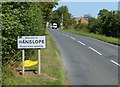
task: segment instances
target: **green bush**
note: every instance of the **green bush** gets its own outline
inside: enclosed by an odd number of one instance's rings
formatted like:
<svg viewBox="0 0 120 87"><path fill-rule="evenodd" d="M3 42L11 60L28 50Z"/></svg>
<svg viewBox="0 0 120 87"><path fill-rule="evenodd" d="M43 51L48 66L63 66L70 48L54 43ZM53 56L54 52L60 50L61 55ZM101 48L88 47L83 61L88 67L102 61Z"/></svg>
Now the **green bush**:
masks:
<svg viewBox="0 0 120 87"><path fill-rule="evenodd" d="M79 23L74 25L74 29L78 31L87 32L88 32L88 27L87 29L88 25L80 22Z"/></svg>

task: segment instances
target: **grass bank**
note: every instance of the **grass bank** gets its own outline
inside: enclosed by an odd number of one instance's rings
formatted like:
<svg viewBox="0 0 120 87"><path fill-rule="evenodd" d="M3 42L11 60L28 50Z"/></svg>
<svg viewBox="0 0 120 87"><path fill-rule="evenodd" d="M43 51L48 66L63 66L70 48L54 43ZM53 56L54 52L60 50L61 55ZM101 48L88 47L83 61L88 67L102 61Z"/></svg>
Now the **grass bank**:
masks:
<svg viewBox="0 0 120 87"><path fill-rule="evenodd" d="M115 45L119 45L120 47L120 43L118 38L110 37L104 36L106 35L102 35L91 33L89 33L81 31L76 31L73 29L59 29L61 30L72 33L76 34L90 37L95 38L102 41L110 43Z"/></svg>
<svg viewBox="0 0 120 87"><path fill-rule="evenodd" d="M45 49L41 49L41 75L37 75L37 71L33 71L36 70L37 70L37 66L32 67L28 68L24 68L29 71L25 71L25 75L24 77L21 75L20 74L21 71L16 71L15 67L8 67L8 65L4 66L5 72L3 72L5 76L5 79L3 79L3 85L65 85L66 83L65 84L64 74L61 62L59 51L58 51L54 42L52 38L47 34L46 37L46 42L47 44ZM38 58L37 50L33 50L33 51L29 53L31 54L26 54L26 58L32 60L37 60ZM20 64L17 68L21 68Z"/></svg>

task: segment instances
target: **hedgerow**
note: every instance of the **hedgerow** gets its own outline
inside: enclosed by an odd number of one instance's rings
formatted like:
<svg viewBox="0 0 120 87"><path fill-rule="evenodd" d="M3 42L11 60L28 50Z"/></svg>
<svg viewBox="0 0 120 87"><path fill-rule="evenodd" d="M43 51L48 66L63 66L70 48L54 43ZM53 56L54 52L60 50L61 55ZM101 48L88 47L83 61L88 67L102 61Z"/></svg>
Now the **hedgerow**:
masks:
<svg viewBox="0 0 120 87"><path fill-rule="evenodd" d="M3 62L8 62L8 61L17 59L18 55L15 55L20 51L17 47L17 36L40 36L45 34L44 20L43 17L42 12L39 6L39 3L31 2L33 3L29 2L6 2L2 3L2 56ZM13 57L14 56L16 57Z"/></svg>

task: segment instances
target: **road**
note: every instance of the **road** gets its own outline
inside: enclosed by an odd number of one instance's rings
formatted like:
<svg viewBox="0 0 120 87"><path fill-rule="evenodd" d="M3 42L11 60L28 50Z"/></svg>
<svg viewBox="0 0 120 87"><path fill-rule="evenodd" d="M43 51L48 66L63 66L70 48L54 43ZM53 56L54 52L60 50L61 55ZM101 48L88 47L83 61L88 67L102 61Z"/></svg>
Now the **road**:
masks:
<svg viewBox="0 0 120 87"><path fill-rule="evenodd" d="M89 37L78 35L70 33L64 31L58 30L47 29L47 31L52 37L56 43L57 46L61 54L61 57L63 62L63 66L64 66L67 73L66 77L68 80L70 85L118 85L118 68L120 65L118 62L118 46L117 46L100 41Z"/></svg>

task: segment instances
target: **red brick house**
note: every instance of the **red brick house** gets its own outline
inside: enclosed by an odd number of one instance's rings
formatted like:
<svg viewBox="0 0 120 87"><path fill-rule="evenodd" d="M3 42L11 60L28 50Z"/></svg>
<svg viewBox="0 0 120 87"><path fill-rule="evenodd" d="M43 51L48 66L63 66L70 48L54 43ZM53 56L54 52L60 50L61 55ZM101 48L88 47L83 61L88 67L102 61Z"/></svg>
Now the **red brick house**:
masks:
<svg viewBox="0 0 120 87"><path fill-rule="evenodd" d="M83 17L80 17L75 19L77 25L81 20L81 23L88 24L88 20L87 22Z"/></svg>

